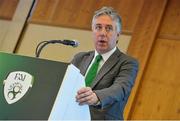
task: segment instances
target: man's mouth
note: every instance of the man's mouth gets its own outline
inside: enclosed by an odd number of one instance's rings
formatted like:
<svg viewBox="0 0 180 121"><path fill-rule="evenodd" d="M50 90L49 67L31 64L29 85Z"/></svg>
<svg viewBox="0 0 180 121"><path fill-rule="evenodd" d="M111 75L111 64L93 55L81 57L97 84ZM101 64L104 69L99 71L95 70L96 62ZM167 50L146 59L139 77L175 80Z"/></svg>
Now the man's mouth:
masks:
<svg viewBox="0 0 180 121"><path fill-rule="evenodd" d="M103 44L107 42L104 40L99 40L98 43L99 43Z"/></svg>

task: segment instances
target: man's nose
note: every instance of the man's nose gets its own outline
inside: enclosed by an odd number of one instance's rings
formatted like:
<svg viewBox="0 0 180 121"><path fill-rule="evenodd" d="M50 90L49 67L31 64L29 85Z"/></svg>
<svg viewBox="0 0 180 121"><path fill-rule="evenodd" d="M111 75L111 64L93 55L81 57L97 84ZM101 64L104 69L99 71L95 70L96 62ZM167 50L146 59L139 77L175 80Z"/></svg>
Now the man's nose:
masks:
<svg viewBox="0 0 180 121"><path fill-rule="evenodd" d="M106 35L107 33L106 29L103 27L100 32L101 35Z"/></svg>

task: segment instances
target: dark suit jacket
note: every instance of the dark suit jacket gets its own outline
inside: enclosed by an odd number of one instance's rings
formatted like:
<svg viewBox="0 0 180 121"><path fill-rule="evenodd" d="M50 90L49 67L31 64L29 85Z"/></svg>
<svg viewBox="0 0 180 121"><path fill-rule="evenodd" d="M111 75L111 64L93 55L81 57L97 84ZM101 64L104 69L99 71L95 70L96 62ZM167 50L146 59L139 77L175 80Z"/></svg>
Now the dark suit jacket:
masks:
<svg viewBox="0 0 180 121"><path fill-rule="evenodd" d="M91 87L96 94L100 100L101 104L100 106L90 106L91 115L91 119L94 120L105 120L103 119L112 120L122 120L123 118L123 111L128 98L130 94L130 92L137 74L138 66L138 65L137 61L133 58L126 55L119 51L118 47L117 49L109 58L104 64L98 73L98 74L95 79L92 83ZM86 71L94 56L95 51L91 51L89 52L82 52L77 54L72 61L72 65L73 64L78 68L79 68L82 75L85 75Z"/></svg>

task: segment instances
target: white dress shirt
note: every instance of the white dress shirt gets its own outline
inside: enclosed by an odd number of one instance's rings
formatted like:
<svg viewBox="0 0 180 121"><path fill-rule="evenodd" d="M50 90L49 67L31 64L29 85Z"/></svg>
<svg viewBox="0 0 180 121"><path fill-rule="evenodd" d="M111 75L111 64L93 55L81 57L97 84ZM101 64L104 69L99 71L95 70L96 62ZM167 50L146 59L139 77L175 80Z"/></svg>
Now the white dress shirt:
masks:
<svg viewBox="0 0 180 121"><path fill-rule="evenodd" d="M116 50L118 48L114 47L113 49L103 54L101 54L102 58L102 59L99 64L98 70L97 74L98 73L100 69L103 65L108 59ZM95 54L86 72L85 77L87 74L87 73L94 62L95 61L95 57L99 54L95 49Z"/></svg>

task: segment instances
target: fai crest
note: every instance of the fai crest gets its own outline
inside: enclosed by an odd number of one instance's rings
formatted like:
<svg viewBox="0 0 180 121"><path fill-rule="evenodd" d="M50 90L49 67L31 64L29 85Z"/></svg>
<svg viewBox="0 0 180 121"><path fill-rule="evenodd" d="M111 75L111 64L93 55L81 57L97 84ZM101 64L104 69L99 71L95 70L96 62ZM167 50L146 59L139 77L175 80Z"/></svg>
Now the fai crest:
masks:
<svg viewBox="0 0 180 121"><path fill-rule="evenodd" d="M26 72L21 71L17 71L15 72L11 72L8 76L6 80L4 80L4 96L8 104L12 104L16 102L22 98L26 93L30 87L32 87L33 81L33 79L34 81L33 76Z"/></svg>

